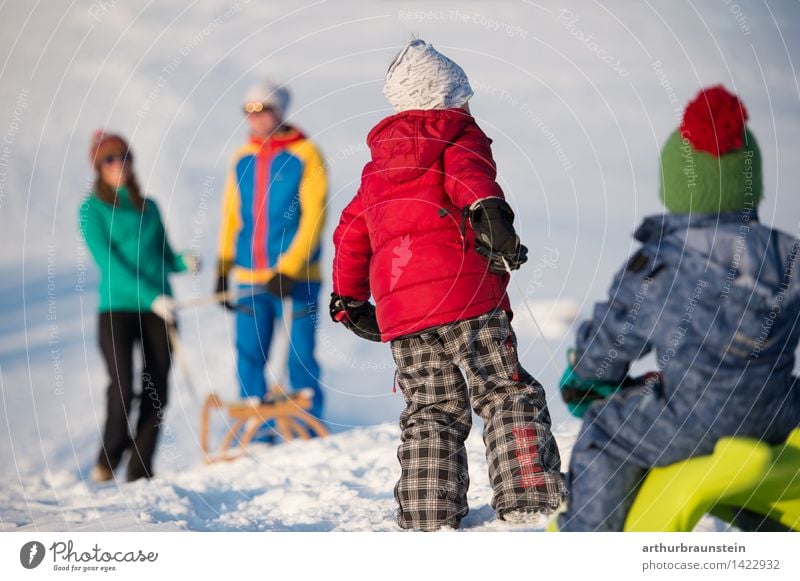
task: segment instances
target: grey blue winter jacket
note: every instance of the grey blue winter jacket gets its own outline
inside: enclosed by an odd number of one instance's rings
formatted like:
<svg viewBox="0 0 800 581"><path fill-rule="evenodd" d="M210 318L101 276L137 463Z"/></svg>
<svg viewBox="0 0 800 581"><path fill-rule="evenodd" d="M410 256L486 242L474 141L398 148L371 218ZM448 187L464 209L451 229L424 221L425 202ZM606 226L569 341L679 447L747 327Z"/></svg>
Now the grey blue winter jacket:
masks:
<svg viewBox="0 0 800 581"><path fill-rule="evenodd" d="M615 383L623 380L632 362L653 349L663 380L663 396L679 417L708 428L718 418L725 418L725 431L777 439L771 428L783 433L788 423L800 424L800 395L792 377L800 329L800 280L797 263L800 240L758 223L754 210L716 215L667 215L648 217L633 235L643 244L614 278L609 301L596 305L593 317L580 326L577 336L575 372L581 377Z"/></svg>

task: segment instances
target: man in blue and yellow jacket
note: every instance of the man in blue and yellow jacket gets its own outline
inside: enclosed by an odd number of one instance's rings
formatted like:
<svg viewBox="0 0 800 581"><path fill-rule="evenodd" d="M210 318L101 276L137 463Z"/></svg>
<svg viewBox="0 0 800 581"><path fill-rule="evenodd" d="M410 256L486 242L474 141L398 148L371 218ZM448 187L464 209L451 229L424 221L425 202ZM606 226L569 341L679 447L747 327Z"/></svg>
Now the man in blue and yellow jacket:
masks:
<svg viewBox="0 0 800 581"><path fill-rule="evenodd" d="M276 320L289 321L290 344L288 357L289 379L293 389L310 388L314 391L312 414L320 418L323 400L320 384L320 370L314 354L317 302L320 285L320 238L324 223L327 182L326 168L318 150L299 130L282 122L290 99L288 89L266 80L254 86L247 93L244 109L250 129L250 139L233 157L223 195L219 250L217 293L227 293L231 272L238 284L238 305L232 305L225 300L224 305L237 310L236 321L237 367L241 398L266 396L265 367ZM283 308L291 308L291 316L283 317Z"/></svg>

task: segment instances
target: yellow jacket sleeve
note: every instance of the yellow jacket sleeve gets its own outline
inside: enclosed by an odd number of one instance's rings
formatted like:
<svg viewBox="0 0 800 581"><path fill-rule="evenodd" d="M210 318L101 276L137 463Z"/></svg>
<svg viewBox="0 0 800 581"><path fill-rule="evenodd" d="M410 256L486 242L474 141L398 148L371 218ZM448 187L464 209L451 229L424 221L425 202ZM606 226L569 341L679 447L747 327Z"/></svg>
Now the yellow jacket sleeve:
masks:
<svg viewBox="0 0 800 581"><path fill-rule="evenodd" d="M235 172L232 166L228 173L222 199L218 255L220 266L221 274L226 274L234 264L235 260L237 236L241 228L240 199Z"/></svg>
<svg viewBox="0 0 800 581"><path fill-rule="evenodd" d="M311 142L307 141L300 145L296 152L304 161L304 169L298 193L301 214L298 229L289 247L279 260L275 270L293 278L298 278L303 274L312 254L319 245L325 219L325 212L327 188L327 172L320 153Z"/></svg>

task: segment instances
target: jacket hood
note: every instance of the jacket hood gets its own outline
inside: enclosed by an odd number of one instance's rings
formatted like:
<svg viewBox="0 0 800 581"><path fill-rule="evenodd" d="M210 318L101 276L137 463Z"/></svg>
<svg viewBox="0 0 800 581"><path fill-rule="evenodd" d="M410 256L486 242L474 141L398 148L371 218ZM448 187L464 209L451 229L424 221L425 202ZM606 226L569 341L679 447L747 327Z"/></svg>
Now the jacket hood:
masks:
<svg viewBox="0 0 800 581"><path fill-rule="evenodd" d="M758 222L758 215L756 209L748 209L742 211L713 214L702 213L694 214L666 214L654 215L646 217L634 233L634 238L643 243L650 243L659 241L663 237L679 230L685 230L689 228L713 228L723 224L736 222L741 223L745 221L752 222Z"/></svg>
<svg viewBox="0 0 800 581"><path fill-rule="evenodd" d="M375 172L388 181L398 183L412 180L424 174L442 155L444 150L475 121L471 115L462 109L422 110L405 111L385 118L368 133L367 142L371 152Z"/></svg>
<svg viewBox="0 0 800 581"><path fill-rule="evenodd" d="M306 139L306 136L296 127L285 124L281 131L275 132L266 139L250 136L250 142L261 147L281 147L300 140Z"/></svg>

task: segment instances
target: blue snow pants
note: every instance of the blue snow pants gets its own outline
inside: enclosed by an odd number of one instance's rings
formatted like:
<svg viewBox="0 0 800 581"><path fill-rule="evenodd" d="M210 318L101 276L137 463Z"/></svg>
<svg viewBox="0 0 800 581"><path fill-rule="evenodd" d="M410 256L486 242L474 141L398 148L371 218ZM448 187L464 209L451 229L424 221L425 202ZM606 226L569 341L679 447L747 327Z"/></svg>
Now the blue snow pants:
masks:
<svg viewBox="0 0 800 581"><path fill-rule="evenodd" d="M283 309L291 305L292 312L289 318L290 329L284 331L290 334L288 361L289 382L292 389L311 388L314 392L312 409L308 411L316 418L321 418L323 409L323 395L320 383L320 367L315 356L316 328L320 283L303 281L295 285L289 298L283 300L269 293L263 291L263 287L252 287L243 285L239 287L239 310L236 317L237 372L242 399L253 396L263 398L267 392L267 381L265 375L265 368L276 325L284 326Z"/></svg>

